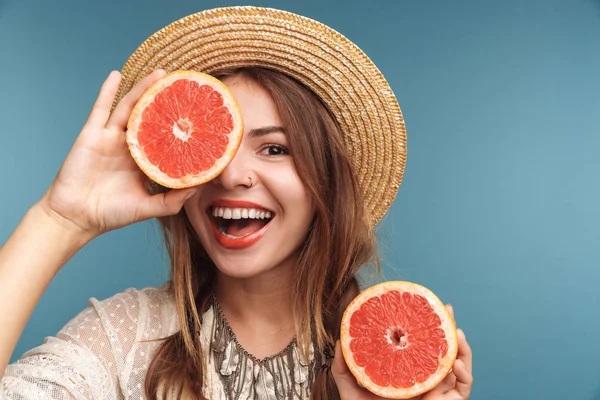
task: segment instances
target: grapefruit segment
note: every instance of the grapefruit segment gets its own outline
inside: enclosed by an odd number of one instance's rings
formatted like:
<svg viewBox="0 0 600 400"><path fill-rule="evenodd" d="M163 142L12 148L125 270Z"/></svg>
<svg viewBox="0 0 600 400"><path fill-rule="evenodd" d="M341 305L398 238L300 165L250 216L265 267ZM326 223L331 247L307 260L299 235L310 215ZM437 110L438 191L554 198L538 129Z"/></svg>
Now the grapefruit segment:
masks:
<svg viewBox="0 0 600 400"><path fill-rule="evenodd" d="M185 188L205 183L220 174L233 158L241 142L243 131L243 123L240 110L232 94L224 84L212 76L194 71L176 71L168 74L158 80L143 93L130 115L127 128L127 142L131 155L144 173L152 180L168 188Z"/></svg>
<svg viewBox="0 0 600 400"><path fill-rule="evenodd" d="M376 285L363 291L348 305L342 318L340 339L343 356L350 370L361 385L378 396L396 399L405 399L417 396L432 389L447 376L457 356L458 340L455 323L442 302L428 289L415 283L399 281L391 281Z"/></svg>

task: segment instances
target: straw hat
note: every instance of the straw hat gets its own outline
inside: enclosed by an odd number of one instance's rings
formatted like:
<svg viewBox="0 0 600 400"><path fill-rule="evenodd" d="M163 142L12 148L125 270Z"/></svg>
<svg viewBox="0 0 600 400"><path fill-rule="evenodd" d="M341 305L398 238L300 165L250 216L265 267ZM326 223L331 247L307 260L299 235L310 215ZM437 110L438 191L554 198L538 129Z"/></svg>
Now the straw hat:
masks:
<svg viewBox="0 0 600 400"><path fill-rule="evenodd" d="M314 20L288 12L268 8L248 7L228 7L209 10L190 15L172 23L155 33L143 42L128 59L122 70L122 81L116 102L133 87L135 83L159 67L169 72L176 70L193 70L209 73L218 69L248 66L258 66L278 70L298 80L319 96L333 114L345 135L345 144L364 194L367 211L374 226L382 218L392 204L402 180L406 157L406 133L402 113L392 90L379 70L358 47L338 32Z"/></svg>

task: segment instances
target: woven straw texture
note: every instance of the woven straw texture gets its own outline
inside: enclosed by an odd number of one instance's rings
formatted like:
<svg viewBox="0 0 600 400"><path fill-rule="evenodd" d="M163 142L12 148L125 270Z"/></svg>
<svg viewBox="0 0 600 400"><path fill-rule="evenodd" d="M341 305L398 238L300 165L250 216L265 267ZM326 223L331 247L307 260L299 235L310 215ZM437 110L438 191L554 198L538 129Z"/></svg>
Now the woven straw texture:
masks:
<svg viewBox="0 0 600 400"><path fill-rule="evenodd" d="M268 8L250 7L227 7L208 10L190 15L172 23L152 35L139 46L127 61L122 70L122 80L116 103L140 80L156 69L163 69L169 72L176 70L192 70L210 73L219 69L249 66L259 66L278 70L300 81L318 95L334 115L345 135L345 144L364 194L367 211L374 226L391 206L402 180L406 158L406 132L402 113L392 90L379 70L358 47L338 32L314 20L288 12Z"/></svg>

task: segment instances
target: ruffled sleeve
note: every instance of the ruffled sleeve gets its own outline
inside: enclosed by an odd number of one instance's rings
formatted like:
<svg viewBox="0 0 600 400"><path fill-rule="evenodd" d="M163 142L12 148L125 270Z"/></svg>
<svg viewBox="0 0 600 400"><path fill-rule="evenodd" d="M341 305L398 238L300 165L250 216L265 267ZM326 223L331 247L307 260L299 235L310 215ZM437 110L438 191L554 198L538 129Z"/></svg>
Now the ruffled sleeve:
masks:
<svg viewBox="0 0 600 400"><path fill-rule="evenodd" d="M156 342L144 342L144 339L154 339L173 332L176 327L173 313L163 307L167 297L164 291L154 289L141 291L130 289L101 302L91 298L90 306L73 319L54 337L46 337L43 344L25 353L20 360L8 366L0 383L0 400L17 399L39 400L44 399L64 400L71 399L96 399L143 398L143 380Z"/></svg>

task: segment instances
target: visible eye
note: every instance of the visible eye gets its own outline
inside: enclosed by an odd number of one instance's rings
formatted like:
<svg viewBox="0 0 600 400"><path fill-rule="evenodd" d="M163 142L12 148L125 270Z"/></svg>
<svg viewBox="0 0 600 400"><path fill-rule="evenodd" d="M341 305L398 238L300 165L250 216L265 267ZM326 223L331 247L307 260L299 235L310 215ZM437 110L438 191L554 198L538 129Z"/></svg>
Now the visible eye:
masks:
<svg viewBox="0 0 600 400"><path fill-rule="evenodd" d="M289 150L284 146L275 144L271 144L266 146L262 148L260 154L264 155L273 156L278 156L287 155L289 154Z"/></svg>

